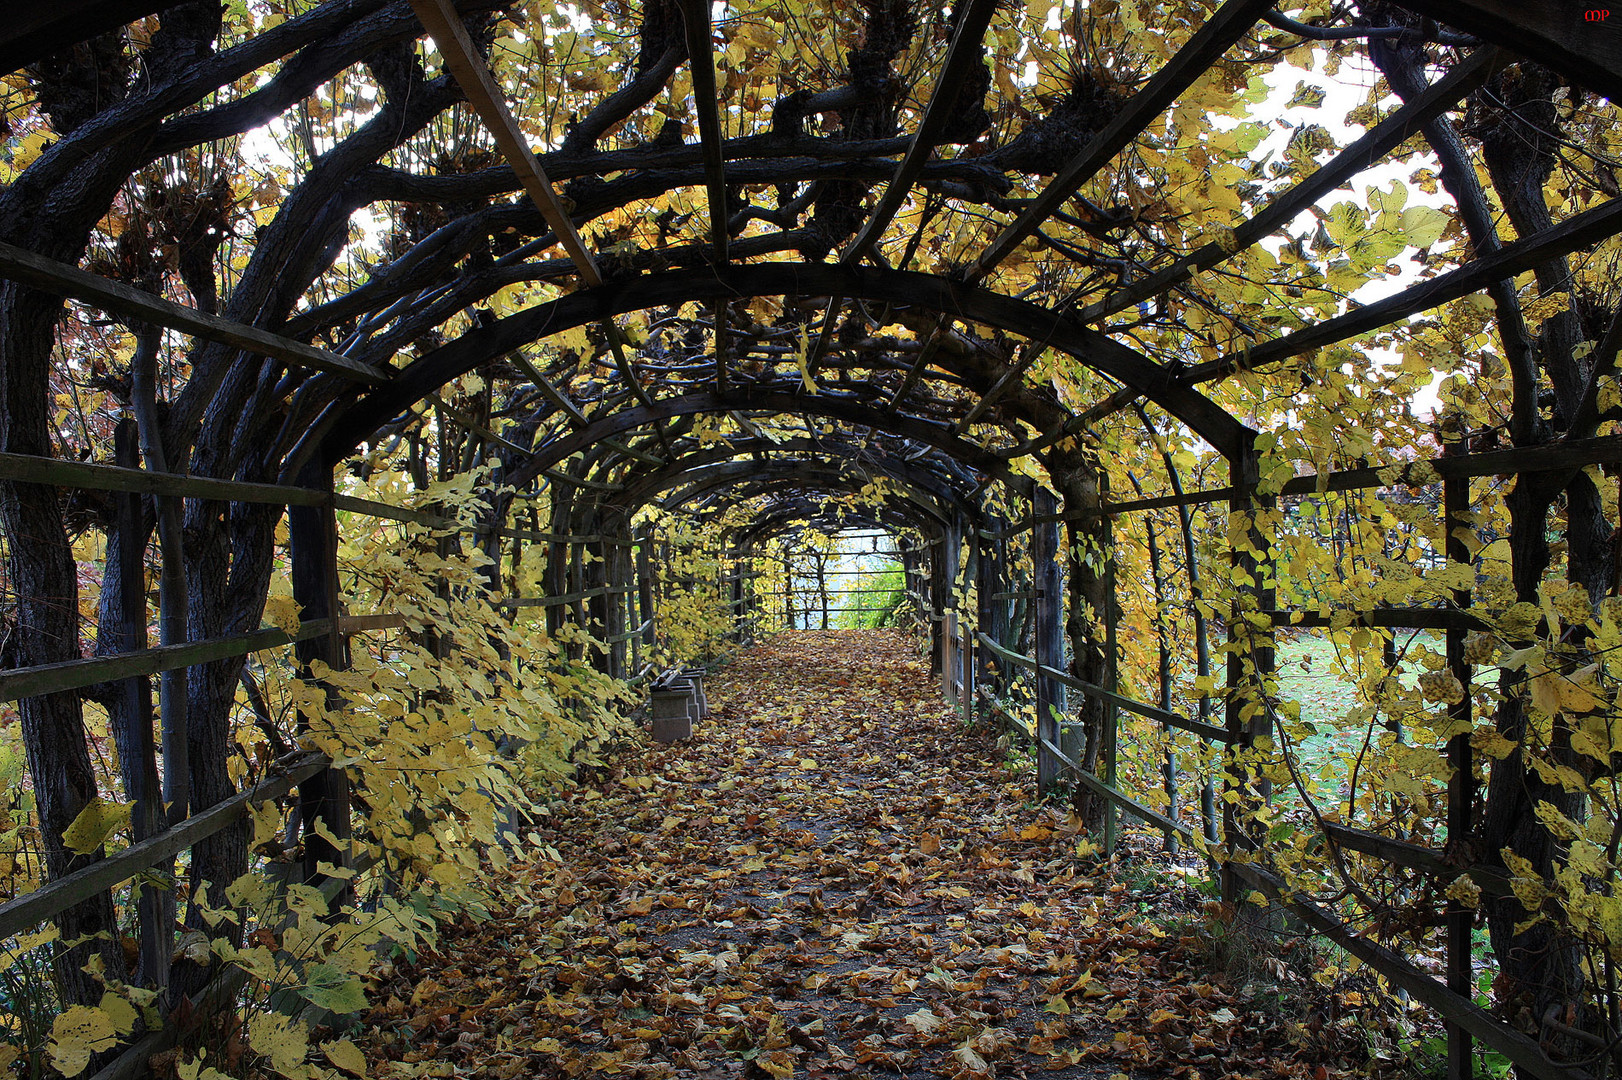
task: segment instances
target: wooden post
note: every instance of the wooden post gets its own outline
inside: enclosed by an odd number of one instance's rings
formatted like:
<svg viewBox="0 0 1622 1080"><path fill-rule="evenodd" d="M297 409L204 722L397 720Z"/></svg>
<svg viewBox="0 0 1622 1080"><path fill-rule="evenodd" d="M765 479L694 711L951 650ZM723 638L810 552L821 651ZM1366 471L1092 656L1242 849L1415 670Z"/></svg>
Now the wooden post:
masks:
<svg viewBox="0 0 1622 1080"><path fill-rule="evenodd" d="M338 631L337 529L333 503L329 500L318 506L289 506L289 534L293 593L304 620L333 619L332 632L295 643L295 655L304 678L312 678L312 665L319 660L333 670L346 669L344 643ZM341 769L324 769L299 785L300 814L304 852L302 872L304 882L318 887L324 879L318 868L321 862L336 867L350 866L351 802L349 779ZM307 488L332 493L332 471L311 465L300 479ZM346 702L335 687L325 683L325 707L330 713L342 710ZM301 738L310 730L309 716L300 712L297 726Z"/></svg>
<svg viewBox="0 0 1622 1080"><path fill-rule="evenodd" d="M751 637L747 629L748 615L747 590L747 561L739 550L730 547L726 562L731 568L731 589L730 593L733 621L732 640L739 645L747 644Z"/></svg>
<svg viewBox="0 0 1622 1080"><path fill-rule="evenodd" d="M994 597L1002 587L996 543L980 533L991 531L996 519L987 518L982 520L981 529L976 532L978 591L976 630L1001 643L1003 639L1000 635L1005 632L1005 602ZM1000 695L1002 691L996 654L983 642L978 642L976 652L976 681ZM971 701L971 707L976 709L975 716L979 715L977 702Z"/></svg>
<svg viewBox="0 0 1622 1080"><path fill-rule="evenodd" d="M1446 633L1446 654L1450 671L1462 688L1461 699L1449 707L1450 724L1456 732L1446 746L1451 772L1448 793L1448 831L1450 848L1466 844L1474 832L1473 807L1476 786L1470 737L1474 722L1471 691L1472 669L1464 657L1466 630L1452 627ZM1474 998L1472 929L1474 910L1450 899L1446 913L1446 981L1449 989L1466 998ZM1465 518L1470 506L1470 480L1465 477L1449 477L1443 481L1443 528L1447 560L1473 568L1473 558L1462 534L1470 530ZM1472 1038L1467 1030L1454 1023L1447 1025L1448 1051L1448 1080L1472 1080ZM1454 590L1453 599L1456 609L1469 610L1473 589ZM1448 454L1465 452L1462 443L1450 440L1443 448Z"/></svg>
<svg viewBox="0 0 1622 1080"><path fill-rule="evenodd" d="M1253 524L1246 529L1251 551L1234 544L1230 558L1238 582L1229 613L1227 630L1230 646L1245 645L1246 649L1231 648L1227 661L1226 727L1233 738L1232 754L1245 756L1259 739L1271 735L1270 716L1256 699L1247 714L1242 689L1253 689L1257 698L1265 691L1259 685L1273 670L1272 630L1255 628L1246 619L1246 611L1273 607L1269 545ZM1271 782L1246 762L1230 759L1225 786L1236 797L1224 800L1224 842L1229 852L1259 849L1263 838L1243 821L1245 811L1271 798ZM1251 496L1259 476L1258 457L1252 445L1248 445L1236 456L1229 459L1230 484L1239 491L1229 502L1230 514L1239 517L1270 506L1273 500ZM1229 866L1222 872L1222 899L1235 905L1248 891Z"/></svg>
<svg viewBox="0 0 1622 1080"><path fill-rule="evenodd" d="M1100 541L1103 546L1105 602L1103 614L1106 658L1106 688L1113 693L1119 693L1118 636L1119 611L1113 529L1113 519L1107 516L1102 519ZM1101 752L1104 782L1114 789L1118 783L1118 743L1119 709L1113 700L1105 699L1102 712ZM1107 859L1115 854L1119 815L1118 807L1113 801L1104 800L1104 848ZM1100 497L1107 498L1107 475L1100 474ZM1072 757L1079 760L1079 756L1071 752Z"/></svg>
<svg viewBox="0 0 1622 1080"><path fill-rule="evenodd" d="M127 732L113 731L121 755L126 797L131 803L131 824L136 844L163 830L166 822L153 728L151 684L146 676L122 680L115 691L124 696L121 710L109 710L130 724ZM148 648L145 546L139 495L131 492L115 492L112 497L119 539L116 566L112 567L120 594L120 622L116 627L118 652L134 652ZM167 986L171 962L176 905L173 891L150 882L141 887L138 905L139 949L134 984L162 988ZM135 421L124 418L115 429L115 456L120 467L139 468ZM171 872L174 864L168 858L156 867L161 872Z"/></svg>
<svg viewBox="0 0 1622 1080"><path fill-rule="evenodd" d="M651 556L651 547L653 543L653 531L645 526L636 548L635 558L638 594L639 618L647 626L641 637L641 645L648 650L649 660L656 645L656 625L655 582ZM642 661L638 658L638 671Z"/></svg>
<svg viewBox="0 0 1622 1080"><path fill-rule="evenodd" d="M1055 520L1034 525L1032 547L1033 567L1034 657L1039 667L1035 674L1036 730L1037 735L1038 797L1046 795L1061 774L1061 764L1050 747L1059 747L1061 720L1066 710L1066 692L1062 683L1041 671L1042 667L1063 671L1064 625L1059 555L1060 525ZM1032 511L1037 518L1054 516L1058 503L1053 493L1038 487L1033 498Z"/></svg>
<svg viewBox="0 0 1622 1080"><path fill-rule="evenodd" d="M944 700L956 705L960 662L956 584L960 556L961 532L955 517L945 528L937 555L942 571L940 638L941 642L941 685Z"/></svg>
<svg viewBox="0 0 1622 1080"><path fill-rule="evenodd" d="M623 636L627 630L627 591L629 580L629 552L622 536L615 535L604 543L604 553L608 561L606 579L608 587L616 591L605 597L606 635L609 645L607 659L609 676L615 679L625 679L627 643Z"/></svg>

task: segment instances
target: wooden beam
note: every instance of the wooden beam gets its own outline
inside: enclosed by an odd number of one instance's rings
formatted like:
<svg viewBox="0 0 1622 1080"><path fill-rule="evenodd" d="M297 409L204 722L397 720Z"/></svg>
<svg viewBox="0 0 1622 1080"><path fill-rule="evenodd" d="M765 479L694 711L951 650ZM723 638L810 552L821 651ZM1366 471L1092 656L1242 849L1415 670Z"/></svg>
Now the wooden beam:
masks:
<svg viewBox="0 0 1622 1080"><path fill-rule="evenodd" d="M1353 627L1371 627L1375 628L1490 631L1497 625L1486 619L1452 608L1377 608L1363 611L1340 609L1325 612L1299 609L1260 609L1253 614L1273 627L1303 627L1339 629Z"/></svg>
<svg viewBox="0 0 1622 1080"><path fill-rule="evenodd" d="M565 412L574 427L586 426L589 422L587 418L569 397L555 386L537 366L520 352L516 351L508 355L508 360L525 373L548 400ZM655 455L644 453L616 440L603 440L603 445L625 456L656 466L664 465L665 460Z"/></svg>
<svg viewBox="0 0 1622 1080"><path fill-rule="evenodd" d="M248 503L288 505L317 505L327 497L324 493L292 486L239 482L192 475L155 473L142 469L0 452L0 480L104 491L122 491L142 494L211 499Z"/></svg>
<svg viewBox="0 0 1622 1080"><path fill-rule="evenodd" d="M1622 11L1605 4L1579 4L1566 0L1399 0L1401 6L1443 22L1536 61L1609 98L1614 103L1622 103Z"/></svg>
<svg viewBox="0 0 1622 1080"><path fill-rule="evenodd" d="M894 413L901 402L921 378L923 372L934 360L950 334L953 320L950 316L941 316L902 381L884 407L885 414ZM956 432L962 430L955 425L952 430Z"/></svg>
<svg viewBox="0 0 1622 1080"><path fill-rule="evenodd" d="M1117 111L1110 121L1053 179L1014 221L1005 227L964 275L965 282L977 284L1044 224L1068 200L1204 74L1214 62L1253 26L1274 0L1228 0L1147 84Z"/></svg>
<svg viewBox="0 0 1622 1080"><path fill-rule="evenodd" d="M169 6L173 0L53 0L49 3L22 3L9 5L4 18L0 20L0 75L8 74L77 43L119 28Z"/></svg>
<svg viewBox="0 0 1622 1080"><path fill-rule="evenodd" d="M1332 822L1323 822L1323 831L1328 840L1337 846L1381 859L1394 865L1413 870L1444 883L1462 875L1467 875L1487 894L1497 897L1513 895L1509 874L1502 869L1480 864L1464 867L1448 862L1444 853L1423 845L1399 840Z"/></svg>
<svg viewBox="0 0 1622 1080"><path fill-rule="evenodd" d="M1187 825L1155 810L1120 791L1092 773L1059 754L1071 766L1070 773L1086 787L1110 803L1165 832L1175 832L1192 841L1195 837L1194 831Z"/></svg>
<svg viewBox="0 0 1622 1080"><path fill-rule="evenodd" d="M43 256L8 243L0 242L0 276L54 294L69 297L100 309L238 348L248 353L276 359L293 366L332 373L354 381L377 385L387 382L390 375L345 356L257 328L195 309Z"/></svg>
<svg viewBox="0 0 1622 1080"><path fill-rule="evenodd" d="M412 9L438 47L445 64L472 107L496 141L497 146L588 285L599 286L603 280L594 259L562 205L551 182L506 103L505 96L470 37L451 0L410 0Z"/></svg>
<svg viewBox="0 0 1622 1080"><path fill-rule="evenodd" d="M1184 730L1208 740L1225 744L1233 741L1229 732L1224 728L1188 718L1109 690L1073 676L1059 669L1037 663L1034 659L1010 650L981 631L976 636L993 654L1016 665L1041 674L1086 695L1110 702L1118 707L1178 729ZM1012 598L1033 596L1032 590L992 594L992 598Z"/></svg>
<svg viewBox="0 0 1622 1080"><path fill-rule="evenodd" d="M1190 368L1182 380L1190 385L1287 359L1389 326L1405 318L1477 291L1492 282L1510 279L1548 261L1597 243L1622 231L1622 197L1570 216L1556 225L1394 295L1283 336Z"/></svg>
<svg viewBox="0 0 1622 1080"><path fill-rule="evenodd" d="M1037 767L1037 797L1045 797L1061 774L1053 751L1045 748L1057 746L1061 741L1060 731L1068 711L1065 684L1052 676L1063 661L1065 643L1062 571L1063 543L1061 525L1054 523L1037 526L1031 537L1032 583L1039 595L1030 603L1034 621L1032 641L1035 662L1034 673L1036 716L1035 728L1038 740ZM1040 515L1053 512L1057 506L1055 494L1039 486L1032 494L1033 513Z"/></svg>
<svg viewBox="0 0 1622 1080"><path fill-rule="evenodd" d="M714 260L719 263L728 262L729 218L725 179L725 161L719 114L719 104L713 53L710 0L678 0L682 13L698 122L710 220L710 232Z"/></svg>
<svg viewBox="0 0 1622 1080"><path fill-rule="evenodd" d="M1494 47L1477 50L1419 96L1382 121L1293 188L1271 201L1267 207L1234 229L1231 243L1209 243L1145 278L1120 289L1082 310L1077 317L1085 322L1093 322L1158 295L1244 250L1280 229L1320 199L1372 165L1483 84L1509 58Z"/></svg>

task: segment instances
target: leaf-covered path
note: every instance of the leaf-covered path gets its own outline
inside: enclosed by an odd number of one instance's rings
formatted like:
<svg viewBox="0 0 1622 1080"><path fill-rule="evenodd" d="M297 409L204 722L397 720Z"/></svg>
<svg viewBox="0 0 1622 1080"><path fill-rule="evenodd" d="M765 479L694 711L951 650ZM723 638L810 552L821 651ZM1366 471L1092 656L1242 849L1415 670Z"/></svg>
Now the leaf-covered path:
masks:
<svg viewBox="0 0 1622 1080"><path fill-rule="evenodd" d="M1031 805L1029 774L1010 771L992 735L967 730L949 714L909 640L891 632L784 632L732 663L708 685L713 714L689 743L624 747L597 778L558 797L541 831L559 859L514 869L496 918L448 932L441 953L399 966L374 989L372 1052L382 1075L720 1077L1331 1076L1297 1045L1300 1018L1233 991L1200 960L1198 903L1189 891L1129 867L1114 879L1076 858L1076 836L1060 810Z"/></svg>

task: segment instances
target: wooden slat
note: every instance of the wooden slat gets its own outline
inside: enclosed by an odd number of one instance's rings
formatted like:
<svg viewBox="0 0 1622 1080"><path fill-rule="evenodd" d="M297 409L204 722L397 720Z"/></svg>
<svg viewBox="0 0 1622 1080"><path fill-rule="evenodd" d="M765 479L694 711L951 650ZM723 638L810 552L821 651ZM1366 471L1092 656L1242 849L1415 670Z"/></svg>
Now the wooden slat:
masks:
<svg viewBox="0 0 1622 1080"><path fill-rule="evenodd" d="M303 780L328 767L329 761L324 754L306 753L278 765L283 773L186 819L179 824L86 867L70 873L0 907L0 941L39 924L63 910L103 892L180 853L238 820L250 806L283 797Z"/></svg>
<svg viewBox="0 0 1622 1080"><path fill-rule="evenodd" d="M1358 934L1339 917L1316 904L1284 898L1288 892L1282 879L1264 868L1250 864L1229 863L1230 871L1295 913L1318 932L1387 978L1391 983L1434 1010L1445 1021L1456 1024L1539 1080L1592 1080L1592 1074L1581 1068L1552 1062L1533 1039L1504 1024L1470 1000L1450 990L1398 954Z"/></svg>
<svg viewBox="0 0 1622 1080"><path fill-rule="evenodd" d="M1016 219L996 237L964 277L971 284L984 278L1047 220L1200 77L1235 42L1243 36L1271 4L1273 0L1228 0L1143 88L1120 107L1101 131L1066 165Z"/></svg>
<svg viewBox="0 0 1622 1080"><path fill-rule="evenodd" d="M328 634L334 630L332 619L316 619L302 623L293 636L278 628L269 627L244 634L90 658L9 670L0 673L0 702L77 689L111 681L144 676L248 654ZM404 627L404 619L399 615L341 616L336 631L342 634Z"/></svg>
<svg viewBox="0 0 1622 1080"><path fill-rule="evenodd" d="M1478 291L1493 282L1510 279L1541 264L1603 241L1622 230L1622 197L1571 216L1548 229L1505 246L1452 271L1336 317L1309 326L1295 332L1190 368L1182 377L1185 383L1193 384L1264 366L1391 326L1400 320Z"/></svg>
<svg viewBox="0 0 1622 1080"><path fill-rule="evenodd" d="M108 279L0 241L0 275L41 290L69 297L102 309L235 347L256 355L270 357L295 366L324 371L366 384L379 385L388 381L388 374L336 353L176 303L128 285Z"/></svg>

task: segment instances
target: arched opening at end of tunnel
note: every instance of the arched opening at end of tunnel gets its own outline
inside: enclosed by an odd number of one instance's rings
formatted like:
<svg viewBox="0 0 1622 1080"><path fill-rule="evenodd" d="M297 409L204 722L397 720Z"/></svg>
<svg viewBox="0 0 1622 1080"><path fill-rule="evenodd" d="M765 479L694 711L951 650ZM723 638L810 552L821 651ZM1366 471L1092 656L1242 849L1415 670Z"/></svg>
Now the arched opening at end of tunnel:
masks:
<svg viewBox="0 0 1622 1080"><path fill-rule="evenodd" d="M780 538L783 587L777 598L784 625L789 629L843 630L912 627L921 621L917 576L918 544L884 530L870 527L849 527L826 533L809 527Z"/></svg>

